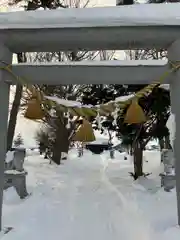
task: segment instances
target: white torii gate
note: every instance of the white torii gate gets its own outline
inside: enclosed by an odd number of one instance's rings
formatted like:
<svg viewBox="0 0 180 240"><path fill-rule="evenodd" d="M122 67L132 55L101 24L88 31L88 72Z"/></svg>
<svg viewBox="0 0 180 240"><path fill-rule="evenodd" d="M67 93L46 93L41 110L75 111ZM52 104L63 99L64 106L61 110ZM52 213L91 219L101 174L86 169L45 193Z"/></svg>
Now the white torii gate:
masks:
<svg viewBox="0 0 180 240"><path fill-rule="evenodd" d="M129 6L96 8L52 10L47 13L46 11L37 11L5 13L0 13L0 67L4 65L3 61L8 64L12 64L12 53L25 52L83 50L114 50L156 48L158 49L163 48L168 50L168 59L176 63L180 61L180 4L141 4ZM127 61L117 61L93 62L85 61L78 63L34 64L23 64L13 65L12 69L14 73L25 78L32 83L43 84L66 84L107 83L130 84L147 84L154 80L158 80L161 75L171 67L163 61L139 61L135 62ZM10 85L15 83L15 79L6 71L0 69L0 101L1 105L0 124L0 231L1 229L2 203L4 179L4 161L6 153L7 126L8 118L9 93ZM180 149L179 145L180 141L180 109L178 105L178 98L180 95L180 71L178 70L168 77L164 83L170 83L172 110L176 118L176 138L174 144L174 153L176 161L176 182L178 215L178 222L180 226Z"/></svg>

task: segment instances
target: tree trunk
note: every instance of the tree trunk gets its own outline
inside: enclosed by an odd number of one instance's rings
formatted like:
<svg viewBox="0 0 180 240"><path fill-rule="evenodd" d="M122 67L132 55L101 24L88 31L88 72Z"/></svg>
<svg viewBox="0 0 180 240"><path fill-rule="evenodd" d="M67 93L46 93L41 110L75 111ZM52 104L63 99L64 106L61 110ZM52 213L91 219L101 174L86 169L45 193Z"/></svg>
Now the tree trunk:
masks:
<svg viewBox="0 0 180 240"><path fill-rule="evenodd" d="M160 152L161 151L164 149L165 145L165 143L164 138L163 138L159 139Z"/></svg>
<svg viewBox="0 0 180 240"><path fill-rule="evenodd" d="M143 176L143 151L139 142L137 140L137 142L134 147L134 178L135 180L139 178L141 176Z"/></svg>
<svg viewBox="0 0 180 240"><path fill-rule="evenodd" d="M55 122L56 129L55 136L55 140L53 148L53 154L52 159L56 164L60 165L61 161L62 152L68 153L69 148L68 131L66 128L64 121L63 113L62 112L57 110L56 112L57 116L57 118Z"/></svg>
<svg viewBox="0 0 180 240"><path fill-rule="evenodd" d="M17 84L16 86L16 90L14 99L10 113L8 126L7 139L7 151L11 149L13 142L13 141L15 130L17 120L17 116L19 109L22 95L23 87L21 84ZM18 63L21 63L26 61L26 60L21 52L17 55L18 61Z"/></svg>
<svg viewBox="0 0 180 240"><path fill-rule="evenodd" d="M159 140L160 152L160 157L162 153L163 148L164 150L165 144L164 138L160 138L162 139L157 139ZM161 162L162 164L163 160L161 157Z"/></svg>
<svg viewBox="0 0 180 240"><path fill-rule="evenodd" d="M69 148L68 131L64 125L62 126L61 139L61 143L60 148L61 152L68 154ZM67 159L66 157L62 157L62 160L66 160Z"/></svg>
<svg viewBox="0 0 180 240"><path fill-rule="evenodd" d="M52 159L56 164L60 165L61 161L62 152L67 153L68 153L69 147L68 134L66 130L67 129L62 129L65 127L63 126L59 126L56 132L55 141L53 149L53 154Z"/></svg>
<svg viewBox="0 0 180 240"><path fill-rule="evenodd" d="M162 154L162 150L165 149L172 149L172 145L171 147L169 136L164 137L166 138L160 139L159 140L160 150ZM163 162L163 160L161 157L161 162Z"/></svg>
<svg viewBox="0 0 180 240"><path fill-rule="evenodd" d="M52 161L53 161L58 165L62 164L61 163L61 158L62 152L60 147L62 142L62 120L59 115L56 120L56 125L55 123L56 128L55 135L55 140L53 146L53 150Z"/></svg>
<svg viewBox="0 0 180 240"><path fill-rule="evenodd" d="M13 142L13 141L15 130L17 120L17 116L19 109L21 99L22 95L22 90L23 86L19 84L16 85L16 90L14 100L12 106L12 110L11 108L10 114L8 126L7 141L7 151L11 149Z"/></svg>
<svg viewBox="0 0 180 240"><path fill-rule="evenodd" d="M62 153L60 148L59 147L61 143L61 133L58 131L57 132L53 148L53 152L52 161L56 163L58 165L62 164L61 163L61 157ZM57 133L59 132L59 134Z"/></svg>
<svg viewBox="0 0 180 240"><path fill-rule="evenodd" d="M130 151L129 152L130 156L133 156L133 148L134 147L130 146Z"/></svg>
<svg viewBox="0 0 180 240"><path fill-rule="evenodd" d="M172 149L172 147L170 141L169 136L166 136L165 139L165 148L168 149Z"/></svg>

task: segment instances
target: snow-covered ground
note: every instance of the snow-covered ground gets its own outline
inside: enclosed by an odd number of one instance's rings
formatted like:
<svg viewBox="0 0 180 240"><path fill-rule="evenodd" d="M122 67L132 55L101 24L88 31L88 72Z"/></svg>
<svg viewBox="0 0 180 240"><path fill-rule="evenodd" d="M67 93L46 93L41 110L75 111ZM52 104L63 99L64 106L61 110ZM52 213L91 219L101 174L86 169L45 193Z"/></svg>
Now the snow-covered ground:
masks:
<svg viewBox="0 0 180 240"><path fill-rule="evenodd" d="M125 153L116 153L115 159L110 160L108 152L101 155L93 155L87 151L82 158L77 158L77 150L71 150L68 160L63 162L61 166L50 165L47 161L40 157L36 151L29 151L28 155L25 162L25 167L28 172L27 182L28 190L31 195L25 200L20 200L13 188L4 192L3 221L3 227L14 227L11 231L2 237L3 240L23 240L21 239L47 240L56 238L63 240L111 240L170 240L168 239L180 240L180 230L177 226L176 199L175 189L169 193L164 192L160 185L160 179L159 174L162 170L160 164L160 155L159 151L144 151L144 166L145 172L152 172L152 175L134 182L129 174L133 169L131 159L124 160ZM36 145L34 138L35 132L40 127L38 123L26 119L19 113L16 129L16 137L20 132L24 140L25 147L30 148ZM104 141L108 139L108 135L102 136L97 130L95 133L98 141ZM156 140L148 144L147 148L151 150L151 145L157 145ZM119 141L114 137L113 141L116 145Z"/></svg>
<svg viewBox="0 0 180 240"><path fill-rule="evenodd" d="M63 162L62 166L51 165L39 156L37 152L30 152L26 160L25 166L28 172L27 184L30 195L26 200L20 200L12 188L4 192L3 223L4 227L13 227L12 231L2 237L3 240L22 240L26 239L43 240L55 239L68 240L102 240L121 240L167 240L171 239L176 240L180 240L180 230L177 226L176 201L175 191L168 193L164 192L160 187L160 180L158 175L161 171L160 162L160 153L157 151L145 151L144 156L145 160L144 167L146 172L154 172L147 179L143 178L135 183L129 175L129 173L132 169L131 159L124 160L125 153L116 153L116 157L113 161L109 159L109 154L105 153L101 155L93 155L87 151L82 158L77 158L77 152L73 149L69 155L69 159Z"/></svg>

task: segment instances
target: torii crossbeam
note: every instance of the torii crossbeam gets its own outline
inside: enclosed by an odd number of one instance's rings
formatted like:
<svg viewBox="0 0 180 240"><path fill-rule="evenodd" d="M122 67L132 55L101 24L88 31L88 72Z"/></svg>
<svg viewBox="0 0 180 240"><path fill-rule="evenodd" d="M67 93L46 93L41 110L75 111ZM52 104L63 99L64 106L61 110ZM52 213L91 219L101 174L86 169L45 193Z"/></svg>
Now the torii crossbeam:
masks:
<svg viewBox="0 0 180 240"><path fill-rule="evenodd" d="M84 84L88 83L95 84L106 84L110 83L115 84L149 84L153 81L157 81L164 73L168 71L169 67L167 61L153 60L138 60L134 62L132 61L90 61L70 62L52 63L30 64L25 63L12 65L12 71L16 76L20 76L28 82L35 84L49 84L53 85L64 84ZM17 82L13 75L8 72L6 77L12 84ZM162 83L169 83L170 79L168 75L167 78Z"/></svg>
<svg viewBox="0 0 180 240"><path fill-rule="evenodd" d="M178 62L180 58L180 5L178 4L139 4L130 6L78 9L73 9L53 10L48 12L44 11L39 11L0 13L0 60L4 61L8 64L12 64L12 53L25 52L84 50L104 50L143 49L147 48L168 49L168 57L170 61ZM4 71L0 69L0 100L1 104L0 125L0 231L1 229L2 203L4 179L4 161L6 153L7 124L8 120L9 89L12 78ZM176 161L176 182L178 213L178 222L180 226L180 149L179 145L180 141L180 109L178 103L180 92L180 72L178 69L175 74L173 72L167 81L171 86L171 93L172 111L175 115L176 121L176 137L174 145L174 154ZM88 66L77 65L71 68L72 72L66 73L71 70L62 64L57 67L51 66L52 71L51 73L54 77L53 83L56 84L68 83L62 79L58 79L57 73L61 67L62 73L61 77L69 81L72 76L71 83L79 83L83 84L90 83L95 83L95 75L89 69L95 69L91 64ZM131 78L131 73L126 73L130 68L126 66L99 66L95 68L101 79L97 82L106 83L117 83L122 83L124 75L124 84L133 82ZM51 84L50 72L46 77L45 72L49 72L51 67L26 65L21 69L22 65L18 66L14 66L13 70L18 74L28 75L29 81L32 76L32 83L40 83ZM169 67L167 66L146 66L130 67L134 74L134 83L148 83L163 71ZM114 73L114 79L112 82L112 74L110 79L99 72L103 69L108 75L108 72ZM77 81L79 70L85 71L84 78ZM41 78L39 81L35 73ZM77 78L72 78L74 73ZM147 68L152 70L151 74ZM141 69L142 73L138 73ZM147 72L145 75L145 68Z"/></svg>

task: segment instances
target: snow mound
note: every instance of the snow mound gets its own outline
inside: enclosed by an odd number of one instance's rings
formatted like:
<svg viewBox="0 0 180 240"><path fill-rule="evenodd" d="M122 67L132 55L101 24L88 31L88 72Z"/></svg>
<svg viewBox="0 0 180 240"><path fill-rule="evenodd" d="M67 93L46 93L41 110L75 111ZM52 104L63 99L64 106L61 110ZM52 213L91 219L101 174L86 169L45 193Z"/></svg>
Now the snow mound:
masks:
<svg viewBox="0 0 180 240"><path fill-rule="evenodd" d="M149 162L144 162L144 167L147 172L152 170L153 174L147 178L142 178L137 181L135 183L128 173L133 170L133 165L129 159L125 161L122 154L117 154L115 159L111 160L106 152L101 155L94 155L85 150L82 158L77 158L77 152L75 149L70 151L68 160L58 167L39 156L32 155L26 158L25 165L28 172L27 181L28 191L32 193L27 200L20 200L17 196L16 192L11 188L4 193L3 220L4 225L13 227L12 231L2 237L3 240L20 240L29 239L47 240L61 236L61 240L79 240L83 239L90 240L94 239L105 240L153 240L179 240L180 234L180 230L177 226L176 198L175 191L168 193L164 192L160 186L160 180L158 171L160 162L160 153L157 151L145 151L144 155Z"/></svg>

